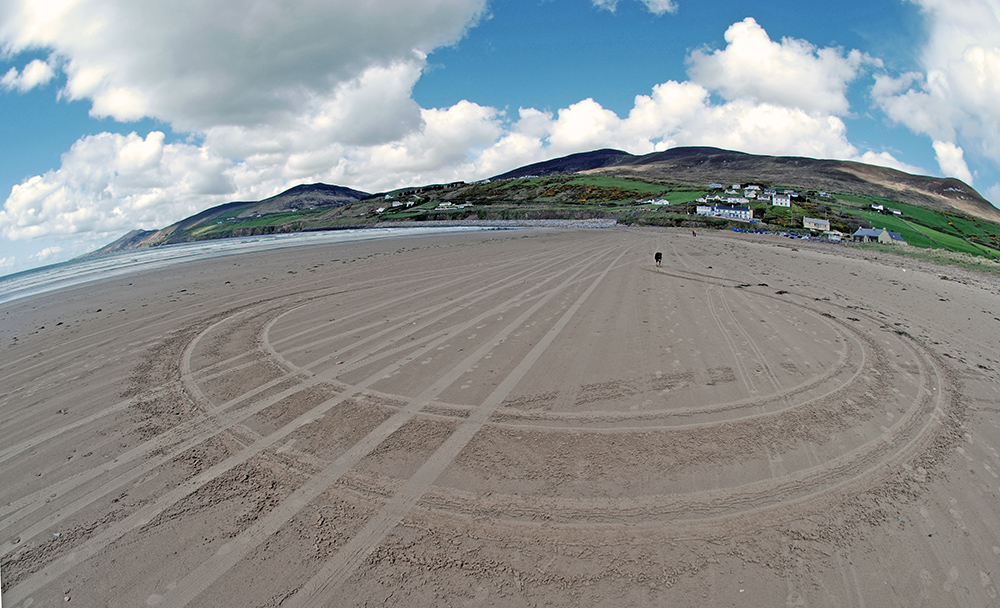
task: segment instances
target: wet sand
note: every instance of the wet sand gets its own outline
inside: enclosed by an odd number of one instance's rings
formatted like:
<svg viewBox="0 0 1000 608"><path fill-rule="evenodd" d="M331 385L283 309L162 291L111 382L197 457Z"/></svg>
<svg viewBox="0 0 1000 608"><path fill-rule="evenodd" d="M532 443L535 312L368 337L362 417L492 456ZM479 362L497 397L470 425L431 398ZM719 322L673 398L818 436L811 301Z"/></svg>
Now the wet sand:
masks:
<svg viewBox="0 0 1000 608"><path fill-rule="evenodd" d="M750 235L614 228L491 232L305 247L223 258L106 280L0 305L0 573L4 606L727 606L984 606L996 603L1000 556L1000 293L996 280L880 254Z"/></svg>

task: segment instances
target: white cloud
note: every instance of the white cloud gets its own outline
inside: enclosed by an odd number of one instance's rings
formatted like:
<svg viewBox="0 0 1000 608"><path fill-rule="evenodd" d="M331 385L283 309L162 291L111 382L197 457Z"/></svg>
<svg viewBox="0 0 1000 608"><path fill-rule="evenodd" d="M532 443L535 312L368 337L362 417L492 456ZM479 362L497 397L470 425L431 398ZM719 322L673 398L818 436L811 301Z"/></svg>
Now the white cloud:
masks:
<svg viewBox="0 0 1000 608"><path fill-rule="evenodd" d="M920 167L908 164L897 159L890 153L885 151L880 152L866 151L858 160L863 163L887 167L912 174L917 175L925 175L927 172Z"/></svg>
<svg viewBox="0 0 1000 608"><path fill-rule="evenodd" d="M586 99L558 111L558 117L552 122L548 135L550 147L554 155L559 155L609 146L609 142L618 140L622 122L615 113L602 107L592 99Z"/></svg>
<svg viewBox="0 0 1000 608"><path fill-rule="evenodd" d="M709 145L762 154L790 154L806 156L857 159L859 152L846 140L846 127L839 117L743 99L718 104L713 103L706 88L696 83L672 81L655 86L650 95L637 95L633 109L623 119L589 98L560 110L554 116L536 111L521 110L522 117L531 120L530 134L550 157L606 147L614 147L640 154L682 145ZM529 148L522 143L520 150Z"/></svg>
<svg viewBox="0 0 1000 608"><path fill-rule="evenodd" d="M135 228L158 228L212 205L225 202L234 189L227 172L229 165L224 160L210 157L205 150L186 144L163 144L163 133L153 131L144 139L133 133L127 136L105 133L80 139L63 157L60 168L14 186L0 213L0 235L9 239L28 239L54 235L119 234Z"/></svg>
<svg viewBox="0 0 1000 608"><path fill-rule="evenodd" d="M462 100L450 108L422 110L423 128L396 142L349 151L345 162L339 170L339 174L352 182L362 178L372 185L370 190L391 188L410 183L429 183L433 181L449 181L469 179L474 170L474 160L486 150L496 144L504 134L501 114L498 110Z"/></svg>
<svg viewBox="0 0 1000 608"><path fill-rule="evenodd" d="M0 30L0 45L13 54L31 48L47 48L60 58L68 79L64 93L71 99L90 99L93 115L126 121L150 116L167 122L182 131L199 130L223 124L250 126L304 114L317 97L328 98L375 67L390 69L400 63L421 64L428 51L459 39L485 8L485 0L367 0L297 0L247 3L237 0L209 0L198 2L90 0L64 1L14 0L8 4Z"/></svg>
<svg viewBox="0 0 1000 608"><path fill-rule="evenodd" d="M642 1L652 13L659 15L669 12L672 13L678 11L678 4L673 0L642 0Z"/></svg>
<svg viewBox="0 0 1000 608"><path fill-rule="evenodd" d="M917 73L908 73L895 78L887 75L877 75L872 90L873 97L891 119L907 126L917 132L939 140L956 138L951 107L942 91L946 84L939 74L933 72L925 82L924 75Z"/></svg>
<svg viewBox="0 0 1000 608"><path fill-rule="evenodd" d="M984 195L986 199L996 206L1000 206L1000 183L991 185L987 188Z"/></svg>
<svg viewBox="0 0 1000 608"><path fill-rule="evenodd" d="M941 170L944 175L957 178L971 185L973 181L972 176L964 159L964 153L962 149L953 143L948 142L934 141L933 144L937 161Z"/></svg>
<svg viewBox="0 0 1000 608"><path fill-rule="evenodd" d="M0 87L9 90L16 90L20 92L26 92L38 86L43 86L52 80L55 75L55 71L47 62L37 59L28 63L21 72L12 67L8 71L0 80Z"/></svg>
<svg viewBox="0 0 1000 608"><path fill-rule="evenodd" d="M938 142L955 142L967 151L996 164L1000 163L1000 104L996 102L1000 94L1000 0L910 0L922 9L928 26L928 40L921 54L922 71L897 77L881 76L872 91L874 98L890 118L917 133L925 135Z"/></svg>
<svg viewBox="0 0 1000 608"><path fill-rule="evenodd" d="M779 43L771 40L765 30L751 17L729 27L725 34L727 48L710 52L698 50L691 54L689 73L693 80L731 100L745 98L804 110L844 115L850 106L846 97L847 85L857 77L859 69L863 63L875 61L855 50L843 55L839 50L827 48L818 49L806 41L786 38Z"/></svg>
<svg viewBox="0 0 1000 608"><path fill-rule="evenodd" d="M35 262L42 264L46 264L57 260L62 257L63 250L62 246L58 246L47 247L31 255L30 258Z"/></svg>
<svg viewBox="0 0 1000 608"><path fill-rule="evenodd" d="M648 10L654 14L659 15L666 13L672 13L677 11L678 6L675 0L638 0L647 7ZM594 6L614 12L616 10L619 0L592 0Z"/></svg>

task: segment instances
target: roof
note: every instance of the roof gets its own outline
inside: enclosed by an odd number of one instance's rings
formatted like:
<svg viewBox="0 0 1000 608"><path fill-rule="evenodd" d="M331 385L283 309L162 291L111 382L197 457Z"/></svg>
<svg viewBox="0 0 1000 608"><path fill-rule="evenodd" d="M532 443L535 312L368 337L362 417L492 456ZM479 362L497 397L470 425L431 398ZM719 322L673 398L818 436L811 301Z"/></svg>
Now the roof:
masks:
<svg viewBox="0 0 1000 608"><path fill-rule="evenodd" d="M851 236L858 237L865 237L876 238L884 232L887 232L892 239L905 242L905 240L899 233L887 230L883 228L881 229L875 228L871 229L865 228L860 228Z"/></svg>

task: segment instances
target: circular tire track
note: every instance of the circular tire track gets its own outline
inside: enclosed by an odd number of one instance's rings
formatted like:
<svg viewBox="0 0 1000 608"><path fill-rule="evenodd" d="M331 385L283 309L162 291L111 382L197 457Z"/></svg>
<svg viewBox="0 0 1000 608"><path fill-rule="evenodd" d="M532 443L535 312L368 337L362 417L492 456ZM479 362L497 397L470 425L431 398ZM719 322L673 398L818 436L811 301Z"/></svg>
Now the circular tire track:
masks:
<svg viewBox="0 0 1000 608"><path fill-rule="evenodd" d="M729 400L693 399L681 404L669 400L680 383L697 397L699 371L669 375L642 375L564 388L573 396L563 411L540 408L560 394L517 394L518 375L486 380L490 358L505 359L498 369L510 369L534 345L577 315L586 316L593 269L627 250L594 246L584 261L576 251L539 268L537 259L510 265L503 276L480 285L469 279L431 284L423 294L448 291L449 298L415 307L406 296L384 298L315 324L341 295L322 288L277 298L218 316L188 341L175 369L198 414L192 420L143 444L133 459L156 455L80 500L92 502L222 433L242 446L209 466L155 509L89 539L99 541L77 553L83 560L130 532L143 528L209 483L237 471L263 471L261 459L285 463L291 481L267 495L258 522L271 518L194 576L193 591L164 596L165 605L184 606L332 485L391 511L378 526L360 529L354 557L332 569L337 587L401 519L467 522L488 519L501 526L497 538L562 534L563 538L630 535L648 539L719 534L720 526L744 531L795 521L884 483L900 465L916 460L940 435L956 389L946 368L934 354L906 335L886 331L875 317L799 298L778 296L703 273L674 271L658 278L702 285L708 308L734 362L718 382L743 384L742 394ZM824 365L791 381L768 362L769 348L731 306L736 299L760 312L794 308L836 348L814 359ZM312 452L297 432L345 406L370 413L372 433L396 419L367 444L345 445L337 457ZM420 454L425 466L400 469L397 453L416 455L413 441L445 446L464 428L471 430L443 456ZM805 466L765 470L767 461L802 449L807 443L821 448ZM479 381L503 398L486 409L475 399L464 402L454 397ZM707 469L743 468L749 460L763 465L748 477L704 476ZM658 468L663 477L654 483L619 483L641 467ZM524 375L536 364L545 367L546 348L535 348L521 360ZM413 391L398 390L400 376L426 363L429 374L414 373ZM663 403L636 410L625 407L637 399L655 399L666 393ZM330 592L322 584L315 595L304 594L301 603ZM39 534L58 521L49 519L35 525ZM612 261L604 274L623 267ZM519 482L516 494L505 488Z"/></svg>

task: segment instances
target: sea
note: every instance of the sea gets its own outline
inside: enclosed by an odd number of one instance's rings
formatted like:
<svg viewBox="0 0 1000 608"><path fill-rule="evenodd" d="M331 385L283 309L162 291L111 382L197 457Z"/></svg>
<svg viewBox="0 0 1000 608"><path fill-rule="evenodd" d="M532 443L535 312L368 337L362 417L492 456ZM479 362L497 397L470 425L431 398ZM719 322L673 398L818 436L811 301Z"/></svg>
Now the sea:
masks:
<svg viewBox="0 0 1000 608"><path fill-rule="evenodd" d="M0 303L110 277L159 268L183 262L201 260L240 254L308 245L329 244L390 238L498 229L490 226L433 226L429 227L407 227L375 228L269 235L220 239L146 248L98 256L79 258L0 277Z"/></svg>

